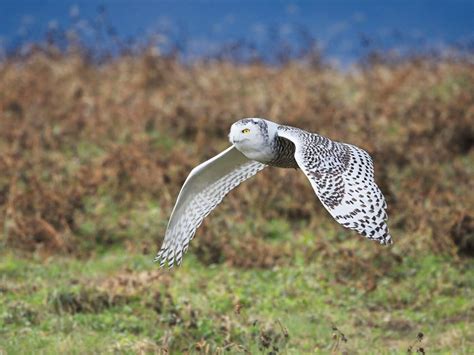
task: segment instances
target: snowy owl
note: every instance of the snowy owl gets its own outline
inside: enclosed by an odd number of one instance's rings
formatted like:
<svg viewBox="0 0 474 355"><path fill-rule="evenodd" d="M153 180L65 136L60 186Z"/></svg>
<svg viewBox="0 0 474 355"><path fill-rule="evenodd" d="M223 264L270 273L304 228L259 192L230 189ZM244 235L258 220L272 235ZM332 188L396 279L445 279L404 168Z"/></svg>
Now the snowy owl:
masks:
<svg viewBox="0 0 474 355"><path fill-rule="evenodd" d="M242 182L268 166L284 168L300 168L306 176L319 199L335 220L346 228L352 229L371 240L375 240L384 245L393 243L386 224L387 216L385 199L374 180L374 170L372 160L368 153L357 147L349 144L336 142L322 136L293 127L282 125L262 118L246 118L238 121L231 126L229 137L231 146L216 156L194 168L182 186L168 224L163 244L154 261L172 267L175 263L179 265L186 250L197 229L204 219L222 200L226 194Z"/></svg>

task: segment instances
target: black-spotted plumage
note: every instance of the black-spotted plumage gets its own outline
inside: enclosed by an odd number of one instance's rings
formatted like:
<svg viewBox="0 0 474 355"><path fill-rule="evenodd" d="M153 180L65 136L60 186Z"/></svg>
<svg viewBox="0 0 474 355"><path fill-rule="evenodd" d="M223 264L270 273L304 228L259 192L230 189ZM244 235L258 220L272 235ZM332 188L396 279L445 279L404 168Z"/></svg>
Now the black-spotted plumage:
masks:
<svg viewBox="0 0 474 355"><path fill-rule="evenodd" d="M336 221L348 228L355 230L369 239L376 240L382 244L391 244L392 242L386 222L387 216L385 199L375 182L373 163L368 153L361 149L352 145L332 141L324 137L291 127L280 126L278 130L280 136L290 140L295 144L295 158L299 166L308 178L315 192L323 204Z"/></svg>
<svg viewBox="0 0 474 355"><path fill-rule="evenodd" d="M161 266L179 264L196 230L203 220L222 200L229 191L267 166L286 168L300 168L308 178L317 196L335 220L345 227L356 231L369 239L378 241L381 245L393 243L386 223L387 217L385 200L374 179L374 172L372 160L366 151L349 144L335 142L322 136L293 127L280 125L270 121L258 118L250 118L241 120L232 125L229 137L233 145L222 153L197 167L190 173L182 188L168 224L164 242L154 261L160 261Z"/></svg>

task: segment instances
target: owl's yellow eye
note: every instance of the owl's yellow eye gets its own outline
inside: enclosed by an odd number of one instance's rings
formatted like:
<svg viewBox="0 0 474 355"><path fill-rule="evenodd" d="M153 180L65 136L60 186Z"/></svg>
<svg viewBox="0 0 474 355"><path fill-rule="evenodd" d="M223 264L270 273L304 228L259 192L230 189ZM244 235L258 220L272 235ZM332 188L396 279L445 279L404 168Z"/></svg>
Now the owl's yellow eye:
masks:
<svg viewBox="0 0 474 355"><path fill-rule="evenodd" d="M250 132L250 129L246 128L241 131L241 132L245 134Z"/></svg>

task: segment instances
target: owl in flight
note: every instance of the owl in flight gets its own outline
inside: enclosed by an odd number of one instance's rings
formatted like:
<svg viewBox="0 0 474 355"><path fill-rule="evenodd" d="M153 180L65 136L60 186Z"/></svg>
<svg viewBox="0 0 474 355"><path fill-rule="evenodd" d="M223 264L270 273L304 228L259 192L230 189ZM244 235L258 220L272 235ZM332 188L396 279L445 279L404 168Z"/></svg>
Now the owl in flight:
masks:
<svg viewBox="0 0 474 355"><path fill-rule="evenodd" d="M366 151L350 144L335 142L325 137L290 126L280 125L274 122L259 118L246 118L238 121L231 126L229 137L231 146L216 156L192 169L179 194L168 224L163 244L154 261L170 267L180 264L191 240L203 220L222 200L226 194L242 182L268 166L284 168L299 168L306 175L320 201L336 221L345 227L356 231L361 235L385 245L393 243L386 224L387 216L385 199L375 182L372 159Z"/></svg>

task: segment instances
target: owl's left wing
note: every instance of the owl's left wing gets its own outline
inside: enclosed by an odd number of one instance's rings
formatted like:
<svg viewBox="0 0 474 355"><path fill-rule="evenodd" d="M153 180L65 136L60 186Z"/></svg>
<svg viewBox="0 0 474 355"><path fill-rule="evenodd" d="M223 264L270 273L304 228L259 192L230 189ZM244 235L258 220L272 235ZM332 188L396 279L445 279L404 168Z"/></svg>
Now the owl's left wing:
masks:
<svg viewBox="0 0 474 355"><path fill-rule="evenodd" d="M387 218L386 210L387 206L383 195L375 182L373 165L372 160L368 153L361 149L349 144L334 142L324 137L289 126L279 126L278 135L293 142L295 146L295 159L298 165L308 178L316 194L324 206L338 223L347 228L355 230L360 234L372 240L376 240L381 244L391 244L392 242L386 222Z"/></svg>

